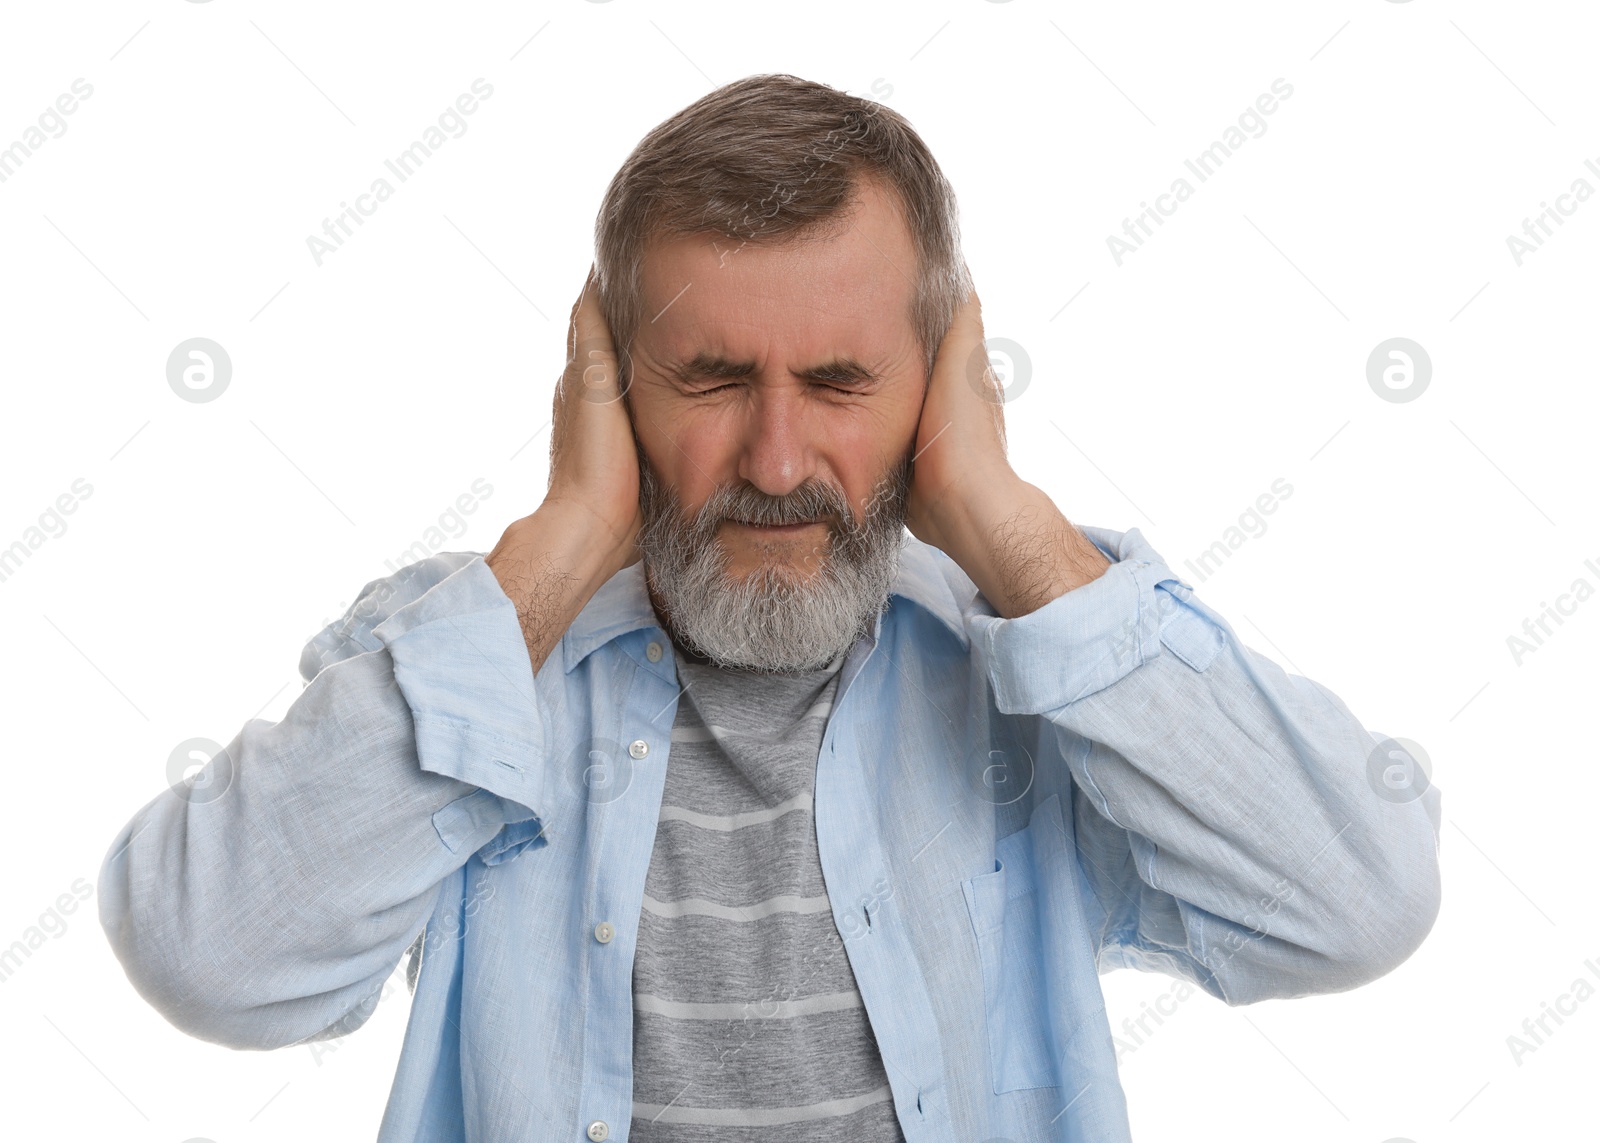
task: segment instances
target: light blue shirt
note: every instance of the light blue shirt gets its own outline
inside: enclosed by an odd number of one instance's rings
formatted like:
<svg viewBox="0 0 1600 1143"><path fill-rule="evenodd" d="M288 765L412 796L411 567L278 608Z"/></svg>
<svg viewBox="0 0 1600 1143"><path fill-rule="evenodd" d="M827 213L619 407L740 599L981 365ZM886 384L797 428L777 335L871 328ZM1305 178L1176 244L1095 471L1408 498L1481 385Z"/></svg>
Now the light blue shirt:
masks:
<svg viewBox="0 0 1600 1143"><path fill-rule="evenodd" d="M1138 534L1082 529L1114 562L1100 577L1019 618L1000 619L950 557L909 537L889 605L847 657L817 763L814 814L827 895L891 1082L895 1111L908 1143L1072 1141L1126 1143L1130 1131L1098 974L1122 966L1184 978L1231 1005L1354 988L1395 968L1423 941L1439 909L1437 787L1393 776L1410 761L1325 689L1247 649ZM591 599L535 676L512 603L478 553L437 554L367 586L345 617L310 641L300 664L308 684L279 723L251 719L191 788L161 792L116 838L100 871L100 918L135 988L182 1031L223 1045L264 1050L350 1032L370 1015L381 987L409 948L419 965L408 1028L379 1143L512 1143L626 1138L631 1109L632 957L679 693L671 647L648 601L639 564L618 573Z"/></svg>

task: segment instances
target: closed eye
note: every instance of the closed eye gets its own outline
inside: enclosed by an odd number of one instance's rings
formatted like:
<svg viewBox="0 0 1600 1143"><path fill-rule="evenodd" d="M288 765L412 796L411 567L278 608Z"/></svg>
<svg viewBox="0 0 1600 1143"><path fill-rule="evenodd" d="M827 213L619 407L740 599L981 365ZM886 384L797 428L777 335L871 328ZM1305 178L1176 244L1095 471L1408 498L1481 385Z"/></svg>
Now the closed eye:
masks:
<svg viewBox="0 0 1600 1143"><path fill-rule="evenodd" d="M732 389L754 377L757 372L756 362L732 360L709 353L701 353L688 360L669 364L668 369L692 396L706 396ZM795 373L797 378L813 387L846 396L854 396L874 391L885 381L882 375L852 358L844 357L827 361ZM698 384L712 382L707 388L695 388Z"/></svg>
<svg viewBox="0 0 1600 1143"><path fill-rule="evenodd" d="M818 380L812 382L813 387L830 389L843 394L856 394L866 391L875 383L875 379L860 379L848 378L835 380Z"/></svg>
<svg viewBox="0 0 1600 1143"><path fill-rule="evenodd" d="M830 390L839 394L852 395L862 392L866 386L862 382L848 381L836 382L812 382L812 388ZM741 387L740 383L735 382L699 389L692 390L692 396L704 396Z"/></svg>

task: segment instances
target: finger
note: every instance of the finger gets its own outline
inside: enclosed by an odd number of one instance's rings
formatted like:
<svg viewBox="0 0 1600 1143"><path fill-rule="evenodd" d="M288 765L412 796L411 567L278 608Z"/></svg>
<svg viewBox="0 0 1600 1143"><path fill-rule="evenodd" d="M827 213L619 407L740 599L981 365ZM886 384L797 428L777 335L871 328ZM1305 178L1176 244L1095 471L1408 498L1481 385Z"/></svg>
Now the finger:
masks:
<svg viewBox="0 0 1600 1143"><path fill-rule="evenodd" d="M976 290L972 288L956 308L940 346L939 358L954 359L959 354L959 360L965 361L973 345L982 341L982 305Z"/></svg>
<svg viewBox="0 0 1600 1143"><path fill-rule="evenodd" d="M562 390L571 397L605 405L622 396L621 376L613 340L600 305L600 290L593 266L589 274L573 308L566 346L566 368L562 376Z"/></svg>
<svg viewBox="0 0 1600 1143"><path fill-rule="evenodd" d="M566 341L566 359L569 364L574 356L578 324L578 314L583 305L595 276L595 267L592 262L583 286L569 313L569 323Z"/></svg>
<svg viewBox="0 0 1600 1143"><path fill-rule="evenodd" d="M598 283L592 268L590 274L574 308L573 321L575 332L580 342L590 342L608 352L614 352L613 342L600 305Z"/></svg>
<svg viewBox="0 0 1600 1143"><path fill-rule="evenodd" d="M615 402L622 394L621 375L616 350L600 304L597 275L592 269L573 312L572 341L569 363L577 391L588 401L599 403Z"/></svg>
<svg viewBox="0 0 1600 1143"><path fill-rule="evenodd" d="M981 303L974 289L957 309L942 341L934 364L934 378L948 384L959 383L969 393L992 405L1003 396L998 379L992 370L984 334Z"/></svg>

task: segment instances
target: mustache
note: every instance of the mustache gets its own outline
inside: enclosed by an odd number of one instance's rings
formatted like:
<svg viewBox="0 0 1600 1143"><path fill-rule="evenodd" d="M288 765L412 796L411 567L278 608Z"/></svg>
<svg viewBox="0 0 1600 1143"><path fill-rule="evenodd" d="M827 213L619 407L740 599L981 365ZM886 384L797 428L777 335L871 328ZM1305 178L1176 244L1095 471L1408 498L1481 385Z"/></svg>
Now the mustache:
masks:
<svg viewBox="0 0 1600 1143"><path fill-rule="evenodd" d="M769 495L747 481L718 485L696 512L685 513L676 490L666 483L639 447L641 508L644 518L640 550L648 553L681 544L692 550L711 547L720 524L727 521L765 525L794 524L820 520L828 523L830 552L847 560L863 560L886 535L898 534L903 520L913 464L909 451L880 478L862 506L861 518L857 521L844 489L818 477L810 477L785 495Z"/></svg>
<svg viewBox="0 0 1600 1143"><path fill-rule="evenodd" d="M752 485L720 486L699 510L694 521L697 530L710 531L724 521L761 525L780 525L824 521L835 531L849 530L855 523L842 489L815 478L809 478L789 493L776 496L765 493Z"/></svg>

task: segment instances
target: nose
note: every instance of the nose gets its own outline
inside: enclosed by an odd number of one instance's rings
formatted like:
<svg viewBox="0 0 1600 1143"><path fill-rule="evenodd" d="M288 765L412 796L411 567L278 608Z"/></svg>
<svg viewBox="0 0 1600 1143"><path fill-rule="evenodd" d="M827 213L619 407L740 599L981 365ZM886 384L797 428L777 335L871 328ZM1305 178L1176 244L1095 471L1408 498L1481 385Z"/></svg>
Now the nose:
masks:
<svg viewBox="0 0 1600 1143"><path fill-rule="evenodd" d="M762 386L751 402L742 434L738 475L769 495L780 496L790 493L814 473L816 458L809 439L809 421L800 396L789 386Z"/></svg>

